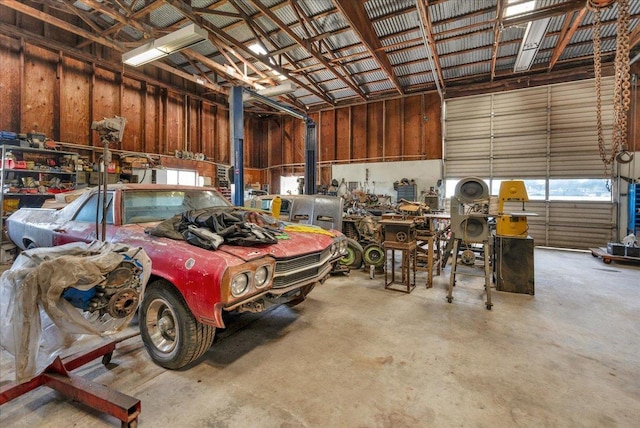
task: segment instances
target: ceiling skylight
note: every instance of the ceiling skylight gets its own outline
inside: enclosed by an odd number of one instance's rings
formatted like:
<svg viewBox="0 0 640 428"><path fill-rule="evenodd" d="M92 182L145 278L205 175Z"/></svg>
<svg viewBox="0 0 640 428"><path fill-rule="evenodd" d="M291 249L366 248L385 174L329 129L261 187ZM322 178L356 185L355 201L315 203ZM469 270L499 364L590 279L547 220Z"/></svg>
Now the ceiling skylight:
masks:
<svg viewBox="0 0 640 428"><path fill-rule="evenodd" d="M522 3L521 4L521 0L509 0L504 14L504 18L509 17L516 15L518 15L534 10L536 1L534 0Z"/></svg>

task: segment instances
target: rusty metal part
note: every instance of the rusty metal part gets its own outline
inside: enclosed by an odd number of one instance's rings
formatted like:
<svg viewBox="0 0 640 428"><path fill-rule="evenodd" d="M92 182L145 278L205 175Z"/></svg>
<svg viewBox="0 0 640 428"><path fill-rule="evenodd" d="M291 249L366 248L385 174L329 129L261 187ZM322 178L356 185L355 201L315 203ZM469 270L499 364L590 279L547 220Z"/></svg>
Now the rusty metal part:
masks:
<svg viewBox="0 0 640 428"><path fill-rule="evenodd" d="M107 306L108 313L115 318L123 318L133 313L137 309L139 300L139 294L135 289L127 288L118 291L112 295Z"/></svg>
<svg viewBox="0 0 640 428"><path fill-rule="evenodd" d="M124 286L131 286L132 281L134 281L136 277L140 272L140 270L134 263L127 261L123 261L119 266L108 274L102 286L109 291L114 291Z"/></svg>
<svg viewBox="0 0 640 428"><path fill-rule="evenodd" d="M466 265L474 265L475 263L475 254L472 250L466 249L461 254L460 258L462 263Z"/></svg>

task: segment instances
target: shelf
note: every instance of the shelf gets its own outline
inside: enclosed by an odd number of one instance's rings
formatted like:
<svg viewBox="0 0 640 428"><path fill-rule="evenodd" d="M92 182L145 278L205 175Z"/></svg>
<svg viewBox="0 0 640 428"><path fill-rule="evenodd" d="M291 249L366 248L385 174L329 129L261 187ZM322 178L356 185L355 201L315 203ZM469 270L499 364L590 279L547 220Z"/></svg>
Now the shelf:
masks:
<svg viewBox="0 0 640 428"><path fill-rule="evenodd" d="M73 152L27 147L23 147L18 145L0 144L0 192L11 190L6 193L0 193L0 227L4 226L4 221L7 217L7 213L20 208L40 208L46 200L54 199L58 193L44 192L29 193L24 190L38 190L33 184L43 185L45 190L50 188L46 184L56 188L56 182L63 182L65 186L77 188L78 174L76 168L78 164L78 154ZM6 159L9 152L13 155L11 163ZM5 238L4 234L0 239L0 244ZM27 184L29 187L21 187L21 184ZM14 168L20 165L24 168ZM28 184L27 180L34 182Z"/></svg>
<svg viewBox="0 0 640 428"><path fill-rule="evenodd" d="M56 171L46 170L24 169L9 169L1 168L0 166L0 172L6 172L29 173L47 174L70 175L74 175L78 172L75 171L71 172Z"/></svg>
<svg viewBox="0 0 640 428"><path fill-rule="evenodd" d="M11 196L15 197L24 196L46 196L55 197L56 193L35 193L20 192L16 193L3 193L3 196ZM68 193L66 192L60 192L63 193Z"/></svg>
<svg viewBox="0 0 640 428"><path fill-rule="evenodd" d="M55 150L35 148L28 147L24 147L17 145L4 144L2 145L5 149L5 151L16 151L38 153L48 153L62 155L67 155L76 156L79 155L75 152L71 152Z"/></svg>

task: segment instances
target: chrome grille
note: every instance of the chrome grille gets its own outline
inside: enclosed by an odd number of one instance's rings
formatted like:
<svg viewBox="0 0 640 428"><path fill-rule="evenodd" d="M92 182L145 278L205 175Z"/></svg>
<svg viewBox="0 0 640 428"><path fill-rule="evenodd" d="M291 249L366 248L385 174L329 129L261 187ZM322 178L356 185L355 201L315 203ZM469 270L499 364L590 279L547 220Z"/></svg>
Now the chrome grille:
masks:
<svg viewBox="0 0 640 428"><path fill-rule="evenodd" d="M274 278L273 288L283 288L301 281L309 279L314 277L318 275L318 267L314 267L314 268L290 274Z"/></svg>
<svg viewBox="0 0 640 428"><path fill-rule="evenodd" d="M304 256L276 261L275 276L273 284L273 288L283 288L304 281L311 280L318 276L322 266L331 258L331 249L330 247L319 253L309 254Z"/></svg>

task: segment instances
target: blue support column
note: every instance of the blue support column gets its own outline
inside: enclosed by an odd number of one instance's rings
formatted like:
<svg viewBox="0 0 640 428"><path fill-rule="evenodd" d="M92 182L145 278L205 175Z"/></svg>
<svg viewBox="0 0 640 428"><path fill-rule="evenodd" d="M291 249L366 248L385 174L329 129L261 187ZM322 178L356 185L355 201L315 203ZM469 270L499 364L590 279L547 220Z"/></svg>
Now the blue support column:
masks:
<svg viewBox="0 0 640 428"><path fill-rule="evenodd" d="M231 164L234 166L233 177L234 188L232 197L233 203L237 206L244 206L244 181L243 158L243 143L244 139L243 116L243 87L232 87L230 94L229 102L230 108L230 124Z"/></svg>
<svg viewBox="0 0 640 428"><path fill-rule="evenodd" d="M316 193L316 143L317 139L316 136L316 125L314 121L308 118L306 120L306 130L305 147L306 151L305 162L305 194L312 195Z"/></svg>

